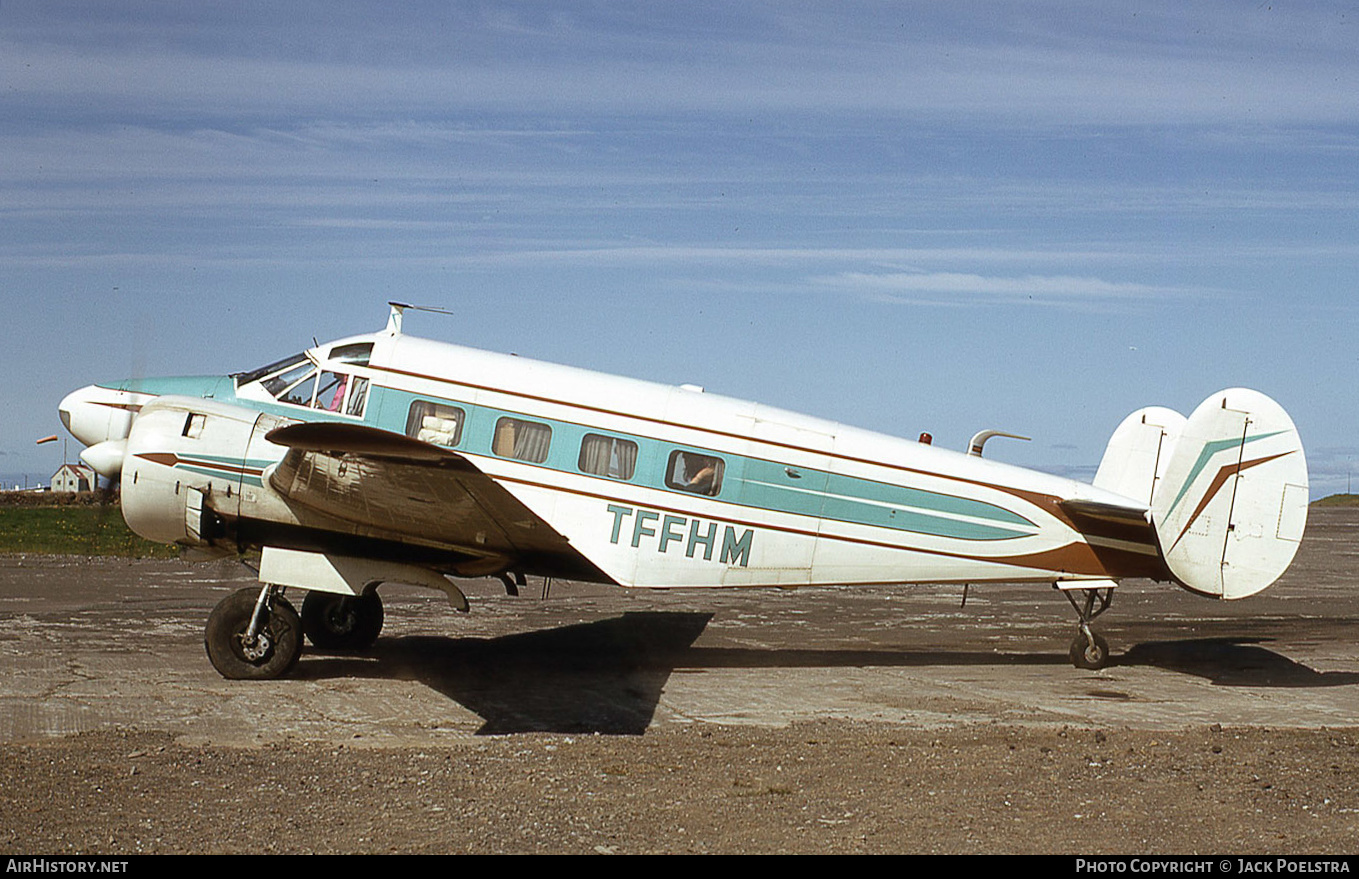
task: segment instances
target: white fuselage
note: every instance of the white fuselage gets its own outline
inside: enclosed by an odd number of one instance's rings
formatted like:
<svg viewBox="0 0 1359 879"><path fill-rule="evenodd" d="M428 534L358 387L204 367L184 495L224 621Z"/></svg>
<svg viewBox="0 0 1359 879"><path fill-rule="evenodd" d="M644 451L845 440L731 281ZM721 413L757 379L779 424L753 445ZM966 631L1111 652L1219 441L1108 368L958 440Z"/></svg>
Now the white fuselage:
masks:
<svg viewBox="0 0 1359 879"><path fill-rule="evenodd" d="M286 419L363 424L448 448L504 487L608 578L622 585L652 587L1086 580L1158 575L1159 553L1151 534L1078 529L1059 504L1073 498L1128 507L1138 502L1079 482L702 391L634 380L385 332L341 340L308 352L318 369L341 375L350 395L327 412L315 390L311 404L289 403L267 373L244 383L212 385L215 402ZM86 388L69 396L62 409L70 426L94 424L81 439L91 445L110 438L108 419L89 416L90 407L138 406L159 393L186 394L182 379L179 384ZM269 495L268 470L286 450L255 440L240 448L242 479L224 516L253 517L239 496ZM331 353L372 343L371 355L361 364L331 360ZM182 470L186 483L205 471L185 458L161 457L170 471ZM446 544L466 547L476 538L449 522ZM714 465L704 483L699 463Z"/></svg>

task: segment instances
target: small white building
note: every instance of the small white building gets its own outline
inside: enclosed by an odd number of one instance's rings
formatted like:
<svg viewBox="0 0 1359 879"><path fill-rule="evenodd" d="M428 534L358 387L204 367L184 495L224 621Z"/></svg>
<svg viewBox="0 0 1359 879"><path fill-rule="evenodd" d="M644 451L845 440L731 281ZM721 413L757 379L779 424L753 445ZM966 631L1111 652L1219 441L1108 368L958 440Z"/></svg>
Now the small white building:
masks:
<svg viewBox="0 0 1359 879"><path fill-rule="evenodd" d="M93 491L97 486L97 475L93 469L82 463L66 463L61 466L52 477L50 489L54 492L86 492Z"/></svg>

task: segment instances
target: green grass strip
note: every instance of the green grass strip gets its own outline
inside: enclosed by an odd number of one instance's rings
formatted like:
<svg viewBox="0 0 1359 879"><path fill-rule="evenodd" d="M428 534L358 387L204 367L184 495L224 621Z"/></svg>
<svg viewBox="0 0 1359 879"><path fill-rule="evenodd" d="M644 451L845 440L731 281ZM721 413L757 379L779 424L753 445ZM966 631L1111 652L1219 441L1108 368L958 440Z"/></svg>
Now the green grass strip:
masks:
<svg viewBox="0 0 1359 879"><path fill-rule="evenodd" d="M117 506L0 507L0 553L74 554L139 558L176 558L179 553L178 547L150 542L136 535L127 527Z"/></svg>

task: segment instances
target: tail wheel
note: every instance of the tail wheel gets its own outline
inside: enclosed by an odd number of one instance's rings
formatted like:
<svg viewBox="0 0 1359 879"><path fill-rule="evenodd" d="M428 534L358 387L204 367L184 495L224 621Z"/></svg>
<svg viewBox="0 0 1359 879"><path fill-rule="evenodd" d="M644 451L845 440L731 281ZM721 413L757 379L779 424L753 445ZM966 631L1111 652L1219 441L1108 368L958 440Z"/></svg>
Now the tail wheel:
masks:
<svg viewBox="0 0 1359 879"><path fill-rule="evenodd" d="M1111 580L1101 581L1088 581L1081 587L1063 589L1063 593L1078 615L1078 633L1069 650L1069 658L1075 667L1084 669L1097 670L1104 668L1109 660L1109 648L1106 640L1091 630L1090 623L1110 607L1117 583ZM1083 601L1077 601L1076 592L1082 593ZM1061 588L1058 583L1053 586Z"/></svg>
<svg viewBox="0 0 1359 879"><path fill-rule="evenodd" d="M288 674L300 658L303 640L303 630L300 616L287 600L270 592L266 597L259 621L252 629L251 624L261 597L261 590L247 587L220 601L209 617L205 633L205 648L213 665L223 677L230 679L273 679Z"/></svg>
<svg viewBox="0 0 1359 879"><path fill-rule="evenodd" d="M1070 648L1069 655L1071 661L1075 667L1090 670L1100 670L1107 665L1109 657L1109 650L1107 642L1102 636L1092 633L1088 636L1084 633L1079 633L1073 641Z"/></svg>
<svg viewBox="0 0 1359 879"><path fill-rule="evenodd" d="M304 599L301 617L302 625L307 637L317 649L358 650L372 646L381 631L384 619L382 602L374 589L360 596L352 596L312 591Z"/></svg>

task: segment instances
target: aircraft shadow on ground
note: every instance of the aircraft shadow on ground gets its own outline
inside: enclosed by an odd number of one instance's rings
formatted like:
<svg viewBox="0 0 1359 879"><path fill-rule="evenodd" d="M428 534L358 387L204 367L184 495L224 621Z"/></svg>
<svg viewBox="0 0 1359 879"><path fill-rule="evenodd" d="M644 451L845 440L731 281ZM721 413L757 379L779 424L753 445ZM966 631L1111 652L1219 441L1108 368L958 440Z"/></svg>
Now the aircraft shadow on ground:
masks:
<svg viewBox="0 0 1359 879"><path fill-rule="evenodd" d="M667 658L683 657L713 617L706 613L656 613L640 612L607 620L487 639L422 636L383 638L361 660L337 655L302 662L295 676L313 678L369 676L418 680L481 716L486 723L476 732L487 735L525 732L590 733L640 735L649 727L666 681L675 668Z"/></svg>
<svg viewBox="0 0 1359 879"><path fill-rule="evenodd" d="M1359 684L1359 674L1348 672L1320 672L1258 645L1271 639L1222 637L1169 641L1150 641L1137 644L1121 655L1112 658L1111 665L1154 667L1205 678L1216 685L1237 687L1310 688Z"/></svg>
<svg viewBox="0 0 1359 879"><path fill-rule="evenodd" d="M477 734L532 733L643 735L653 718L666 682L674 671L744 668L822 668L1023 665L1068 665L1066 654L886 649L814 649L699 647L693 645L713 617L711 613L639 612L604 620L494 638L456 638L440 636L385 637L361 656L310 652L294 674L301 679L360 677L417 680L479 715L484 721ZM1320 673L1257 645L1265 639L1215 638L1141 643L1111 660L1111 666L1150 666L1202 677L1224 686L1311 687L1359 683L1359 674Z"/></svg>

